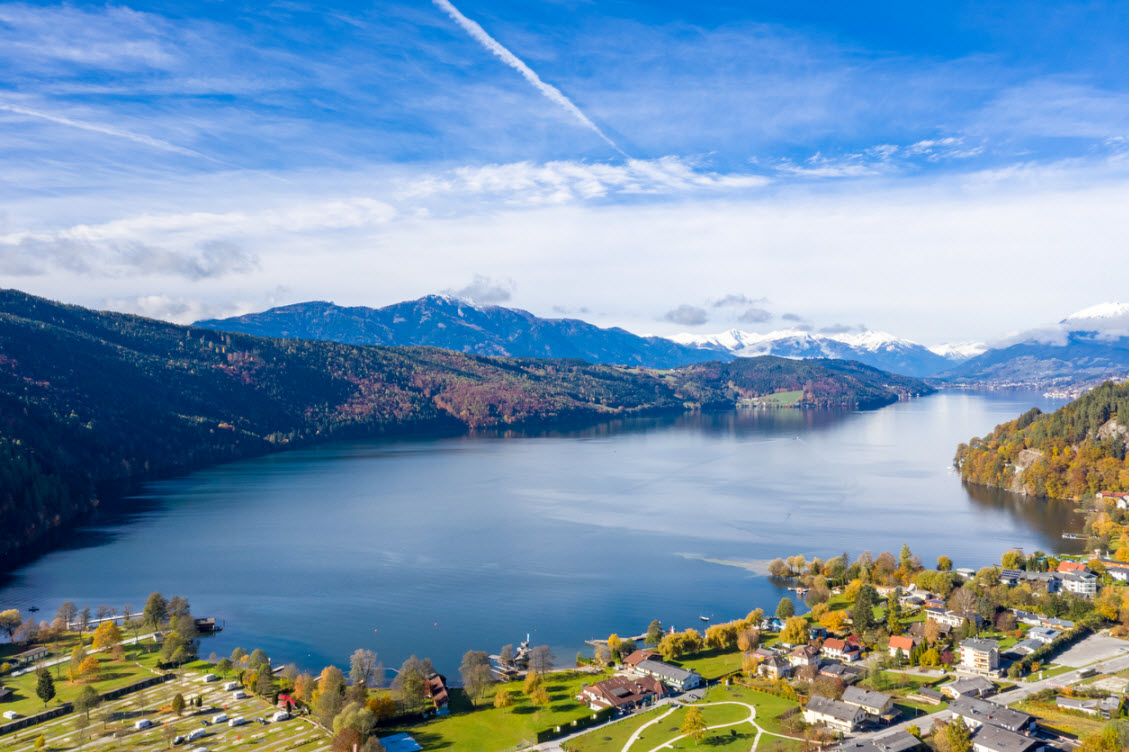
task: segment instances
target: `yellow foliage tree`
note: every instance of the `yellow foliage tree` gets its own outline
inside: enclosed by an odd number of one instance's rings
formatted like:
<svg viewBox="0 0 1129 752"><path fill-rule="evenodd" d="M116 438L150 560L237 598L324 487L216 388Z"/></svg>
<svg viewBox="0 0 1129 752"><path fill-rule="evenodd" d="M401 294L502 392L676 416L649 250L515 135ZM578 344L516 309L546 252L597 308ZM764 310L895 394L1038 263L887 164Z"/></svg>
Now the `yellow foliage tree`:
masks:
<svg viewBox="0 0 1129 752"><path fill-rule="evenodd" d="M100 623L93 633L93 647L100 650L108 648L122 641L121 631L115 622L111 621L105 621Z"/></svg>

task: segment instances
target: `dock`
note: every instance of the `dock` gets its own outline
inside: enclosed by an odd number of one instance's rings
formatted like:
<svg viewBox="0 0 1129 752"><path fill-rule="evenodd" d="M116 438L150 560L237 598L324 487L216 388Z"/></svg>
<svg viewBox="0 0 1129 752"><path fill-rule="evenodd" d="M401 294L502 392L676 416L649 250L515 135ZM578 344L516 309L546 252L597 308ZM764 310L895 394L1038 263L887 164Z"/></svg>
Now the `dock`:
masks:
<svg viewBox="0 0 1129 752"><path fill-rule="evenodd" d="M585 641L585 644L593 648L601 646L606 646L608 642L607 639L590 639ZM638 644L645 642L647 635L645 633L640 635L627 637L623 637L620 639L625 641L630 640L635 642Z"/></svg>
<svg viewBox="0 0 1129 752"><path fill-rule="evenodd" d="M1062 533L1062 538L1070 540L1089 540L1092 536L1085 535L1081 534L1067 533Z"/></svg>

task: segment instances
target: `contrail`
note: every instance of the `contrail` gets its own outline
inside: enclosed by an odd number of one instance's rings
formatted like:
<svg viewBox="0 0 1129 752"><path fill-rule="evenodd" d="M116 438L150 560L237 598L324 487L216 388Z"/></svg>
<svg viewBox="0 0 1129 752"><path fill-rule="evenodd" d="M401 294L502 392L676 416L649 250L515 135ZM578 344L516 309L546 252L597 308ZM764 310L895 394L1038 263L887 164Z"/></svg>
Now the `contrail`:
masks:
<svg viewBox="0 0 1129 752"><path fill-rule="evenodd" d="M434 4L445 12L476 41L516 71L547 98L566 110L583 125L595 133L604 141L624 157L628 157L607 135L566 96L557 88L543 81L532 69L483 29L481 25L465 16L448 0L433 0Z"/></svg>
<svg viewBox="0 0 1129 752"><path fill-rule="evenodd" d="M0 110L36 118L87 131L118 137L161 150L218 162L213 158L195 151L161 140L144 135L106 125L75 120L65 117L26 108L6 103L0 102Z"/></svg>

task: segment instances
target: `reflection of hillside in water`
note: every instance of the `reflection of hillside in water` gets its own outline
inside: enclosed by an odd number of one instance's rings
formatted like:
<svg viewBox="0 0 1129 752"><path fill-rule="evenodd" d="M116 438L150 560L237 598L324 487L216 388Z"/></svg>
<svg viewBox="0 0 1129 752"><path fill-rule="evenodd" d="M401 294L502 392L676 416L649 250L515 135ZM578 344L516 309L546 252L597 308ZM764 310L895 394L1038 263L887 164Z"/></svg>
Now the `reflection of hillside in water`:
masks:
<svg viewBox="0 0 1129 752"><path fill-rule="evenodd" d="M845 409L746 408L720 411L688 412L614 419L587 424L560 426L547 430L524 429L503 431L482 430L475 433L476 437L528 438L547 437L593 438L668 430L681 431L697 431L712 435L730 435L738 438L750 435L771 436L794 435L802 432L829 428L862 414L856 411Z"/></svg>
<svg viewBox="0 0 1129 752"><path fill-rule="evenodd" d="M1076 511L1081 508L1074 502L1021 495L997 488L964 483L963 487L974 504L984 508L1004 511L1051 539L1057 539L1056 548L1063 552L1082 552L1085 548L1084 541L1061 540L1062 532L1081 533L1085 520L1085 515Z"/></svg>

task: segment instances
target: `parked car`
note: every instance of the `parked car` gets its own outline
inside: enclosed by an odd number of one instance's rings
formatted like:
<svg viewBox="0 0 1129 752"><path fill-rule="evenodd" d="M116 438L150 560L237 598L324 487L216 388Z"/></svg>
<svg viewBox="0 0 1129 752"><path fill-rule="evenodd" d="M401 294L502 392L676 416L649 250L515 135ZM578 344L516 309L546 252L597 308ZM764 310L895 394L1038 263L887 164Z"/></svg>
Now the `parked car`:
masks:
<svg viewBox="0 0 1129 752"><path fill-rule="evenodd" d="M217 715L212 718L212 724L219 725L228 721L228 716L223 713Z"/></svg>
<svg viewBox="0 0 1129 752"><path fill-rule="evenodd" d="M175 745L180 745L186 742L186 737L182 735L179 735L174 738L173 743Z"/></svg>
<svg viewBox="0 0 1129 752"><path fill-rule="evenodd" d="M290 718L290 714L286 711L281 711L275 712L271 718L271 722L276 722L288 720Z"/></svg>
<svg viewBox="0 0 1129 752"><path fill-rule="evenodd" d="M136 730L140 730L149 728L153 726L152 720L147 719L141 719L135 722L134 727Z"/></svg>
<svg viewBox="0 0 1129 752"><path fill-rule="evenodd" d="M247 723L246 719L242 717L236 717L228 720L228 727L235 727L243 725Z"/></svg>

